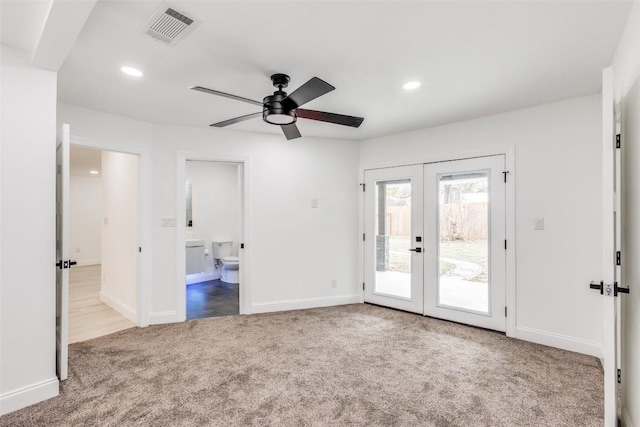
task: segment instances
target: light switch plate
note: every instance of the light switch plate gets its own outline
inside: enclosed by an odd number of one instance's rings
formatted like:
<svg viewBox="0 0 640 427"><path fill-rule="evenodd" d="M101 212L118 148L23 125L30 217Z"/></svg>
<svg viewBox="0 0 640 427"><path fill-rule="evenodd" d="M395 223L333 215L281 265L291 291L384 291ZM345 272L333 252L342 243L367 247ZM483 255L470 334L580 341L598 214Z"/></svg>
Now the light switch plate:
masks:
<svg viewBox="0 0 640 427"><path fill-rule="evenodd" d="M161 226L164 227L175 227L176 225L176 219L174 218L161 218Z"/></svg>
<svg viewBox="0 0 640 427"><path fill-rule="evenodd" d="M534 230L544 230L544 218L537 218L535 219Z"/></svg>
<svg viewBox="0 0 640 427"><path fill-rule="evenodd" d="M317 198L313 198L312 200L311 198L311 208L318 208L319 203Z"/></svg>

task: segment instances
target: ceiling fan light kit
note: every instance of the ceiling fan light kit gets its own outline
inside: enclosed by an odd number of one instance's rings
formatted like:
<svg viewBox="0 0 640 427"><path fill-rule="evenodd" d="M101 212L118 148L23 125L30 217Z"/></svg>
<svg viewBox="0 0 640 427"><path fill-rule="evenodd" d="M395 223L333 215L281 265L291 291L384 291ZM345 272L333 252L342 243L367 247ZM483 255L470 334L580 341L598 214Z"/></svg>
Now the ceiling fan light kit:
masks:
<svg viewBox="0 0 640 427"><path fill-rule="evenodd" d="M199 86L190 87L191 89L244 102L262 106L262 112L253 113L209 125L215 127L223 127L257 117L262 113L263 120L267 123L280 126L288 140L297 138L301 136L296 124L298 118L302 118L354 127L360 126L364 118L298 108L304 104L335 89L333 86L316 77L315 76L289 95L281 89L287 88L290 80L289 75L278 73L271 76L272 83L277 89L273 94L265 97L262 103L246 98L217 91Z"/></svg>

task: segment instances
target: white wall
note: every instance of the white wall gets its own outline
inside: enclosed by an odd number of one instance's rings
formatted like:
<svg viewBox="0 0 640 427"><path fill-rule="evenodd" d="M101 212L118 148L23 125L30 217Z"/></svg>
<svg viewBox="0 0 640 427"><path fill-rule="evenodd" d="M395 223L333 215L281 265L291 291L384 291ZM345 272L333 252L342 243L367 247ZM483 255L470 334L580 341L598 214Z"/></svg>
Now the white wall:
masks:
<svg viewBox="0 0 640 427"><path fill-rule="evenodd" d="M515 168L509 179L515 179L516 197L516 296L517 300L516 337L596 355L601 355L602 330L601 325L602 314L600 295L590 290L587 284L600 276L601 255L600 250L601 232L600 193L601 183L600 96L595 95L424 130L365 141L361 145L361 167L366 168L381 164L407 164L445 158L455 158L465 153L496 148L515 147ZM534 220L538 217L545 217L545 231L534 231Z"/></svg>
<svg viewBox="0 0 640 427"><path fill-rule="evenodd" d="M77 262L78 266L100 264L101 260L102 201L101 196L102 181L99 176L90 176L70 175L70 197L69 201L70 217L70 257Z"/></svg>
<svg viewBox="0 0 640 427"><path fill-rule="evenodd" d="M107 151L103 151L101 157L102 181L102 277L100 299L132 321L136 322L138 282L138 248L140 244L138 222L138 159L136 155Z"/></svg>
<svg viewBox="0 0 640 427"><path fill-rule="evenodd" d="M358 301L357 255L358 147L357 142L312 138L288 141L281 135L253 134L206 128L154 126L153 149L153 169L163 171L163 175L154 175L154 222L159 222L160 217L176 217L176 159L178 152L188 152L195 156L249 156L248 235L243 241L247 244L244 254L250 261L249 270L252 310L257 311ZM175 307L175 287L168 278L176 277L175 231L158 227L154 236L154 272L165 285L154 287L154 310L169 311ZM319 208L311 209L311 198L319 198ZM331 288L331 279L337 280L338 288Z"/></svg>
<svg viewBox="0 0 640 427"><path fill-rule="evenodd" d="M240 238L241 216L240 202L239 169L238 164L201 161L188 161L186 165L186 177L192 188L193 227L187 231L187 238L205 239L205 248L210 251L210 255L205 257L205 273L189 279L189 282L217 279L220 277L220 269L215 269L211 241L233 241L233 254L237 257Z"/></svg>
<svg viewBox="0 0 640 427"><path fill-rule="evenodd" d="M0 255L0 334L2 338L0 352L0 415L59 394L55 369L55 221L56 73L41 70L28 65L30 57L2 45L0 55L2 59L1 76L1 118L0 203L1 208L0 227L1 240Z"/></svg>
<svg viewBox="0 0 640 427"><path fill-rule="evenodd" d="M152 278L151 323L175 321L178 315L177 296L179 286L184 286L184 278L178 278L175 261L185 253L176 253L176 228L161 226L161 218L176 218L177 157L179 152L190 152L193 156L246 157L250 159L248 204L250 208L245 257L250 258L251 309L255 311L356 302L359 294L358 277L358 142L311 138L288 141L281 135L243 133L220 129L164 126L147 123L65 104L58 104L58 121L71 124L72 138L78 136L92 140L102 140L120 147L127 146L148 147L152 154L152 217L147 219L152 223ZM319 199L319 208L312 209L309 202L313 198ZM331 288L331 279L337 280L337 288Z"/></svg>
<svg viewBox="0 0 640 427"><path fill-rule="evenodd" d="M631 290L630 294L622 296L623 312L622 362L623 411L623 426L640 426L640 350L640 266L637 261L640 257L640 77L640 1L635 1L622 37L613 61L615 95L617 99L621 100L623 120L622 132L623 138L622 154L623 162L623 210L622 214L623 228L623 281Z"/></svg>

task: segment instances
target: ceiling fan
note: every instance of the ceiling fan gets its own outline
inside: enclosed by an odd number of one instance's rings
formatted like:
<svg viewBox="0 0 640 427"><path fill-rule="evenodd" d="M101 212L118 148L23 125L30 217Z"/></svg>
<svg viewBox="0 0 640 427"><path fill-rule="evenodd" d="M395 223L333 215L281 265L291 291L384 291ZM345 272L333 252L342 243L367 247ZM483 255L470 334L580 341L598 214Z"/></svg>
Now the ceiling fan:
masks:
<svg viewBox="0 0 640 427"><path fill-rule="evenodd" d="M209 125L216 127L223 127L248 120L262 115L263 120L267 123L280 126L288 140L302 137L296 125L297 118L303 118L354 127L360 126L365 118L298 108L302 105L335 89L333 86L316 77L312 78L289 95L281 89L287 87L290 80L288 75L278 73L271 76L272 83L278 90L271 95L265 97L262 102L198 86L191 87L190 89L241 101L262 107L262 111L253 113L216 123Z"/></svg>

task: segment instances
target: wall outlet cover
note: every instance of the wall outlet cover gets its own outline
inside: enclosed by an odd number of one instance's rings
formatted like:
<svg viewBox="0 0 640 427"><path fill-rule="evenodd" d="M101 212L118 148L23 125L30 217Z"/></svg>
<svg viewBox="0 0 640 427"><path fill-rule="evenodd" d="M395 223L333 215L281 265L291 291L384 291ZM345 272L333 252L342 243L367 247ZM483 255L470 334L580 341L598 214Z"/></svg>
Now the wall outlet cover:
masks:
<svg viewBox="0 0 640 427"><path fill-rule="evenodd" d="M161 226L164 227L175 227L176 225L176 219L174 218L161 218Z"/></svg>

